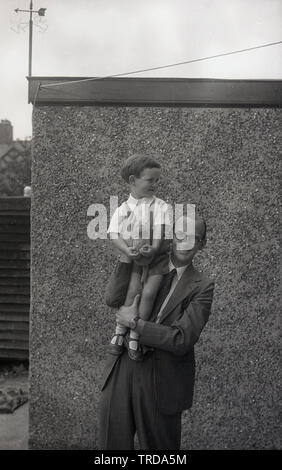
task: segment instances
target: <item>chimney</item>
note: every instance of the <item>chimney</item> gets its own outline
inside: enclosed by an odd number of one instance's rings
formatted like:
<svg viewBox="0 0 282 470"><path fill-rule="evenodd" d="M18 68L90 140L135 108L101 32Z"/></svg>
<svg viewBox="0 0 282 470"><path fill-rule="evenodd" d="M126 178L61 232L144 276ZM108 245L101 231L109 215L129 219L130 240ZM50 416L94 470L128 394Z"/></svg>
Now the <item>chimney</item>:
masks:
<svg viewBox="0 0 282 470"><path fill-rule="evenodd" d="M10 121L8 120L1 120L0 125L0 144L11 144L13 141L13 126L12 126Z"/></svg>

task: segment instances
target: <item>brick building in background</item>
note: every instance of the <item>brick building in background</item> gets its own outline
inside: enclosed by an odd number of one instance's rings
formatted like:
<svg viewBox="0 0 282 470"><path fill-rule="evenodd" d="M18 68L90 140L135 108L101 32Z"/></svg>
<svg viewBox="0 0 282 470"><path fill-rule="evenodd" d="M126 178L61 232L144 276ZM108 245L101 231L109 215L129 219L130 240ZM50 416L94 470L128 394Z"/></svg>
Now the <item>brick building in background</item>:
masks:
<svg viewBox="0 0 282 470"><path fill-rule="evenodd" d="M23 196L24 192L24 187L31 185L31 140L13 140L13 126L9 120L1 120L0 125L0 197L11 196Z"/></svg>

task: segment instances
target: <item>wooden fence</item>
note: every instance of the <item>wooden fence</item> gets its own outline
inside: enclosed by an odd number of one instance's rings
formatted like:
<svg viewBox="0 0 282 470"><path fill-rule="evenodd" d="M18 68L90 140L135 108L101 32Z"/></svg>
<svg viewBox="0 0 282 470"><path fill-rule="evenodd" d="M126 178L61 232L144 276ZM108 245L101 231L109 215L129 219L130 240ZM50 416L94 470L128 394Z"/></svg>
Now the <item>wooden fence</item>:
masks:
<svg viewBox="0 0 282 470"><path fill-rule="evenodd" d="M2 197L0 200L0 359L28 359L29 353L29 320L30 298L30 197Z"/></svg>

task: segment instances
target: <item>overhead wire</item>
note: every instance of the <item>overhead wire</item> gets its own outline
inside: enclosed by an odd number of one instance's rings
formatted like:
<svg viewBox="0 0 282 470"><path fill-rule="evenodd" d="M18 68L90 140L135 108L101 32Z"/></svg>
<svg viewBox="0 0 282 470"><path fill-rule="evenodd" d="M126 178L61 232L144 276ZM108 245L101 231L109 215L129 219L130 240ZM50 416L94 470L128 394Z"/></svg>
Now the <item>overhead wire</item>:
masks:
<svg viewBox="0 0 282 470"><path fill-rule="evenodd" d="M135 70L134 71L126 72L115 74L108 75L100 77L95 77L85 78L77 80L70 80L62 82L43 84L40 82L37 88L35 97L33 105L35 105L40 90L58 86L72 85L85 82L98 81L113 78L126 76L144 72L146 72L179 66L213 59L223 57L255 50L263 48L281 44L282 41L277 41L275 42L269 43L251 47L233 51L226 52L204 57L182 61L165 65ZM70 92L67 93L71 96L77 96ZM55 91L60 92L60 90L54 90Z"/></svg>
<svg viewBox="0 0 282 470"><path fill-rule="evenodd" d="M233 51L227 52L205 57L187 60L170 64L131 71L99 77L94 77L77 80L53 83L42 85L42 88L48 88L52 87L66 84L71 85L78 83L90 81L94 81L118 77L140 73L168 68L188 64L208 60L225 56L241 53L272 46L277 45L282 43L282 41L273 42L261 45Z"/></svg>

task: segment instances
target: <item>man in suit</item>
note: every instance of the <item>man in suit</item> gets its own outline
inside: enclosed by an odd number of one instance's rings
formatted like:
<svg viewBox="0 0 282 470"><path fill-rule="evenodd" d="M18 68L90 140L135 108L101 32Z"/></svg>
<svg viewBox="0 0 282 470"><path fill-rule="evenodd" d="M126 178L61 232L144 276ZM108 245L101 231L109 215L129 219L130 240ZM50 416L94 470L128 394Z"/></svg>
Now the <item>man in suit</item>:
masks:
<svg viewBox="0 0 282 470"><path fill-rule="evenodd" d="M170 263L170 273L165 276L157 296L150 319L146 321L138 318L138 297L130 307L122 306L115 315L119 323L138 332L143 350L143 360L139 362L129 359L126 348L120 356L109 355L104 371L100 409L100 444L102 449L121 450L134 450L134 436L136 431L141 450L176 450L180 449L181 433L181 417L182 411L192 406L195 373L194 347L210 315L213 295L214 282L194 268L192 261L196 253L204 247L206 242L206 224L202 218L196 216L195 225L195 243L193 249L188 249L187 241L178 238L178 234L174 233ZM129 266L121 263L113 277L117 283L119 269L129 270L128 280L130 276ZM117 300L120 306L125 293L124 286L120 286L121 297Z"/></svg>

